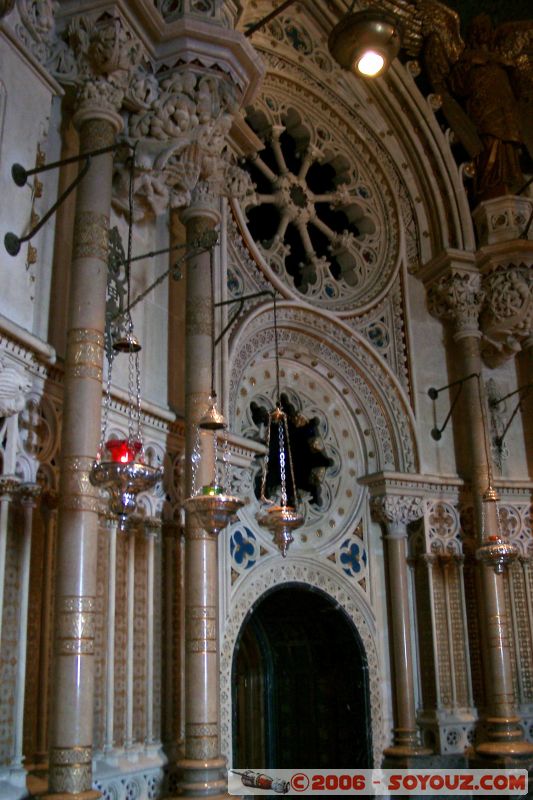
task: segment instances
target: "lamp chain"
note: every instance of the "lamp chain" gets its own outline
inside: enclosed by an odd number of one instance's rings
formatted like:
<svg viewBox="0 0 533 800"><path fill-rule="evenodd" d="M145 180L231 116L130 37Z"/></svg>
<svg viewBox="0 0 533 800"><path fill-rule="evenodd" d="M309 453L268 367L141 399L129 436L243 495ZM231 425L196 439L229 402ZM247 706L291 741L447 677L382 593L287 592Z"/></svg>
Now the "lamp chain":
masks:
<svg viewBox="0 0 533 800"><path fill-rule="evenodd" d="M108 364L108 368L103 408L101 431L101 436L98 450L96 460L98 463L101 459L106 441L108 422L112 376L112 370L114 359L114 353L111 347L107 353Z"/></svg>
<svg viewBox="0 0 533 800"><path fill-rule="evenodd" d="M277 303L276 294L274 294L273 306L274 324L275 348L276 381L276 403L279 407L280 403L280 382L279 359L278 334L277 319Z"/></svg>
<svg viewBox="0 0 533 800"><path fill-rule="evenodd" d="M267 426L266 447L266 451L264 461L262 478L261 485L261 493L260 498L262 502L269 503L273 502L268 498L266 496L266 481L267 477L269 460L270 444L270 435L271 421L269 416L269 420Z"/></svg>
<svg viewBox="0 0 533 800"><path fill-rule="evenodd" d="M191 492L193 496L197 494L197 481L198 469L201 457L200 444L200 431L198 426L196 426L195 439L191 457Z"/></svg>
<svg viewBox="0 0 533 800"><path fill-rule="evenodd" d="M215 383L215 302L214 269L214 248L211 248L210 253L210 271L211 293L211 395L214 399L216 396Z"/></svg>
<svg viewBox="0 0 533 800"><path fill-rule="evenodd" d="M488 425L486 412L483 398L481 382L481 375L476 372L476 377L478 389L478 396L482 420L484 448L487 468L488 489L493 489L493 479L492 462L490 456L488 444ZM501 523L499 506L496 501L497 534L501 538ZM482 504L481 535L483 539L485 531L485 517L483 503Z"/></svg>
<svg viewBox="0 0 533 800"><path fill-rule="evenodd" d="M281 505L287 506L286 466L285 443L284 429L285 427L285 415L278 423L279 460L280 468L281 498Z"/></svg>

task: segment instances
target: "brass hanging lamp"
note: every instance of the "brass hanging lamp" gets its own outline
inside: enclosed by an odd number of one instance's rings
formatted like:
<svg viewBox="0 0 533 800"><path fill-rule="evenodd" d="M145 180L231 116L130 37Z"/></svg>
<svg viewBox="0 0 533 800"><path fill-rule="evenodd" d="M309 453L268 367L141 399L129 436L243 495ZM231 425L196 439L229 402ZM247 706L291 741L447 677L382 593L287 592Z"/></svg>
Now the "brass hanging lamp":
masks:
<svg viewBox="0 0 533 800"><path fill-rule="evenodd" d="M294 540L292 532L304 523L304 518L298 508L298 496L295 482L287 415L282 408L280 396L278 336L276 299L274 295L274 320L276 375L276 406L269 414L266 444L267 449L263 469L260 498L262 506L256 517L258 524L271 532L274 542L281 552L282 557L286 557L290 545ZM275 478L279 477L279 494L274 500L266 496L272 469L276 472ZM275 458L275 464L271 463Z"/></svg>
<svg viewBox="0 0 533 800"><path fill-rule="evenodd" d="M485 564L492 567L497 574L502 573L507 565L514 561L518 555L518 548L502 535L498 504L500 498L493 486L493 479L492 466L487 442L488 428L484 404L481 393L481 381L480 376L476 375L483 426L483 433L488 479L488 487L482 498L482 520L481 545L476 552L476 558Z"/></svg>
<svg viewBox="0 0 533 800"><path fill-rule="evenodd" d="M231 482L230 457L226 420L218 408L215 388L214 361L215 355L214 320L214 303L212 303L211 329L212 333L211 352L211 392L207 408L196 426L196 436L192 456L192 495L184 501L184 507L196 524L215 537L234 519L237 512L245 503L242 499L231 494L229 490ZM202 460L201 438L211 434L213 452L212 457L213 465L211 479L207 484L198 487L198 470ZM212 294L213 299L214 282L213 251L211 250L210 270ZM222 464L219 464L218 451L219 445L218 436L222 435Z"/></svg>

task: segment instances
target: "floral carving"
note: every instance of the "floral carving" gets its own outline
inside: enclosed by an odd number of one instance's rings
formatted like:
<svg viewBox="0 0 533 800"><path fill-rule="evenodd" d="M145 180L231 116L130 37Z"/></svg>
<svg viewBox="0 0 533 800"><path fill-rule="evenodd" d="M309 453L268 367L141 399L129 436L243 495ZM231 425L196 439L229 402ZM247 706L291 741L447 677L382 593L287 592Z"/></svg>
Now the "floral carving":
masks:
<svg viewBox="0 0 533 800"><path fill-rule="evenodd" d="M406 525L421 517L423 513L422 499L418 497L395 495L382 495L371 498L371 509L374 517L385 524Z"/></svg>
<svg viewBox="0 0 533 800"><path fill-rule="evenodd" d="M478 318L484 298L484 293L480 285L480 275L468 272L454 272L441 278L428 289L428 303L430 312L435 316L453 321L456 335L478 335Z"/></svg>
<svg viewBox="0 0 533 800"><path fill-rule="evenodd" d="M484 277L483 284L485 295L485 304L480 318L481 326L486 342L484 349L484 357L491 366L495 366L515 354L520 348L520 341L529 335L533 327L533 278L530 267L525 264L506 266L502 265Z"/></svg>

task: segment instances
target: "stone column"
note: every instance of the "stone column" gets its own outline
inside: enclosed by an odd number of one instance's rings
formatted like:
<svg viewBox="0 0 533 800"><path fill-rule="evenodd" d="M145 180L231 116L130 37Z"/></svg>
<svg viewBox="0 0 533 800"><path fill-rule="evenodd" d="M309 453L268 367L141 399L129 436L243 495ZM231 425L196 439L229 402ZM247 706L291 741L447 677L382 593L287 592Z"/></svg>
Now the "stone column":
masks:
<svg viewBox="0 0 533 800"><path fill-rule="evenodd" d="M27 637L30 579L31 548L34 510L41 492L41 487L33 483L25 483L20 486L18 495L23 511L24 518L22 552L20 567L19 624L18 647L18 669L16 690L14 699L15 711L14 752L10 765L15 769L22 769L24 760L23 747L24 707L26 676L27 652Z"/></svg>
<svg viewBox="0 0 533 800"><path fill-rule="evenodd" d="M52 573L54 560L57 512L57 495L55 491L48 489L44 493L41 499L40 508L44 526L44 552L41 591L40 629L39 670L38 715L35 764L47 764L49 690L49 681L51 646L52 609L53 605L53 577Z"/></svg>
<svg viewBox="0 0 533 800"><path fill-rule="evenodd" d="M157 752L160 746L159 736L154 736L153 714L154 710L154 601L155 579L155 545L160 536L162 524L160 519L155 517L144 518L144 530L147 541L147 610L146 665L146 715L145 748L149 754Z"/></svg>
<svg viewBox="0 0 533 800"><path fill-rule="evenodd" d="M380 495L372 498L371 505L374 517L385 525L385 538L390 624L390 634L394 679L393 687L394 705L394 734L393 745L384 750L385 757L408 761L414 757L428 755L432 751L420 745L416 716L411 632L413 627L410 610L408 583L407 544L407 524L423 515L421 499L412 497Z"/></svg>
<svg viewBox="0 0 533 800"><path fill-rule="evenodd" d="M487 700L486 717L488 740L475 747L479 756L492 758L503 764L517 758L533 758L533 746L525 742L513 693L510 642L511 628L505 604L504 574L485 563L480 563L481 579L480 615L486 640L484 666ZM441 276L429 287L428 296L430 310L437 316L449 320L459 378L475 373L481 376L482 366L479 321L484 296L478 272L472 268L462 268L453 264L453 259L443 258ZM475 510L479 544L481 545L484 531L498 532L496 502L486 502L485 494L489 486L492 469L492 458L484 417L485 399L480 376L480 385L475 378L463 383L462 413L464 437L470 460L468 468Z"/></svg>
<svg viewBox="0 0 533 800"><path fill-rule="evenodd" d="M194 525L187 514L185 552L185 668L186 692L185 715L185 758L178 762L182 772L181 793L187 796L222 796L226 790L225 761L220 755L219 732L219 697L218 622L217 618L218 592L217 539ZM212 292L210 268L210 253L206 252L187 260L185 417L186 421L186 496L192 493L192 457L198 421L207 409L211 390ZM187 233L187 243L192 244L219 222L218 199L211 195L207 185L200 181L193 193L192 203L182 214ZM202 458L196 475L198 486L209 483L213 476L212 432L202 432Z"/></svg>
<svg viewBox="0 0 533 800"><path fill-rule="evenodd" d="M96 583L97 532L99 502L96 491L89 482L89 474L99 445L102 392L109 217L111 198L113 155L109 153L94 159L88 172L77 190L65 371L56 578L55 637L48 797L75 797L80 800L99 797L99 793L92 790L92 757L94 670L94 623ZM106 101L100 107L84 102L73 117L79 134L81 152L113 145L122 120Z"/></svg>

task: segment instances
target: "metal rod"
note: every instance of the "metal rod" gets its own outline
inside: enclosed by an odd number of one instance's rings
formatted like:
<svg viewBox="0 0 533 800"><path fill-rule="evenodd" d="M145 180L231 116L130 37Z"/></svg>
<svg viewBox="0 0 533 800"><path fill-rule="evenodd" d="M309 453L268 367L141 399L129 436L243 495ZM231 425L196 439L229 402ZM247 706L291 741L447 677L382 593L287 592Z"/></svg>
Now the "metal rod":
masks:
<svg viewBox="0 0 533 800"><path fill-rule="evenodd" d="M96 156L107 153L122 147L127 147L133 150L133 146L126 142L121 142L105 147L89 151L44 165L27 170L21 165L17 163L13 164L11 170L12 177L17 186L21 187L25 185L26 181L29 176L83 160L84 158Z"/></svg>
<svg viewBox="0 0 533 800"><path fill-rule="evenodd" d="M6 233L4 239L4 243L6 250L11 256L15 256L19 253L21 245L31 239L43 226L80 182L87 173L91 163L91 156L88 156L85 163L74 180L68 186L48 211L30 231L25 237L19 237L11 232Z"/></svg>
<svg viewBox="0 0 533 800"><path fill-rule="evenodd" d="M158 255L174 251L180 249L185 249L187 246L187 244L177 244L169 247L147 252L137 256L131 258L129 262L133 262L147 258L151 258Z"/></svg>
<svg viewBox="0 0 533 800"><path fill-rule="evenodd" d="M435 400L440 392L459 384L461 384L474 377L478 377L478 373L471 373L471 374L461 379L455 381L445 386L438 388L439 389L432 387L428 390L428 394L431 399Z"/></svg>
<svg viewBox="0 0 533 800"><path fill-rule="evenodd" d="M198 255L211 249L210 247L205 247L201 248L195 248L186 254L175 264L166 270L151 284L142 292L122 311L115 315L112 319L115 320L125 315L126 315L169 275L180 264L190 258L194 255ZM145 255L141 257L147 257L146 253Z"/></svg>
<svg viewBox="0 0 533 800"><path fill-rule="evenodd" d="M502 447L503 441L518 411L521 407L522 399L517 404L510 417L501 435L494 438L494 442L497 447L500 448Z"/></svg>
<svg viewBox="0 0 533 800"><path fill-rule="evenodd" d="M239 301L239 306L236 312L232 316L214 342L215 347L222 340L242 311L245 301L251 299L262 296L269 295L275 299L275 293L270 290L265 290L224 301L214 304L214 307L218 307L233 304Z"/></svg>
<svg viewBox="0 0 533 800"><path fill-rule="evenodd" d="M285 0L279 7L255 23L249 28L245 31L244 36L249 37L258 30L268 23L269 21L277 16L287 8L293 4L297 0Z"/></svg>
<svg viewBox="0 0 533 800"><path fill-rule="evenodd" d="M529 390L533 388L533 383L529 383L531 384L526 384L519 387L515 391L511 392L497 400L491 400L490 403L491 406L494 407L498 405L502 402L511 397L524 390Z"/></svg>
<svg viewBox="0 0 533 800"><path fill-rule="evenodd" d="M516 193L517 195L521 195L533 182L533 177L531 177Z"/></svg>
<svg viewBox="0 0 533 800"><path fill-rule="evenodd" d="M529 230L533 221L533 210L532 208L528 221L524 230L520 236L520 239L528 240Z"/></svg>
<svg viewBox="0 0 533 800"><path fill-rule="evenodd" d="M463 384L462 381L454 397L447 415L441 428L436 427L431 430L431 435L436 441L440 440L445 429L451 417L456 404L460 396L462 389Z"/></svg>

